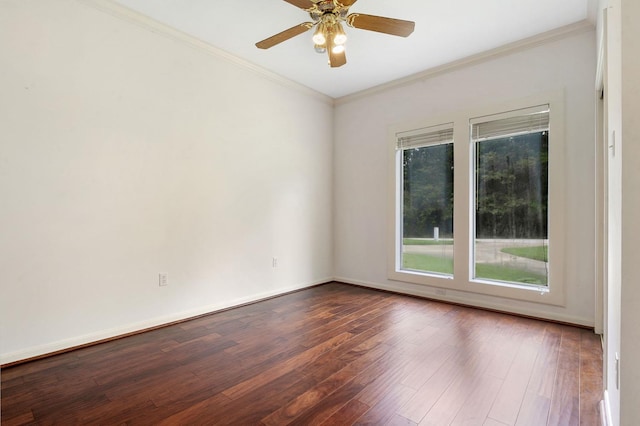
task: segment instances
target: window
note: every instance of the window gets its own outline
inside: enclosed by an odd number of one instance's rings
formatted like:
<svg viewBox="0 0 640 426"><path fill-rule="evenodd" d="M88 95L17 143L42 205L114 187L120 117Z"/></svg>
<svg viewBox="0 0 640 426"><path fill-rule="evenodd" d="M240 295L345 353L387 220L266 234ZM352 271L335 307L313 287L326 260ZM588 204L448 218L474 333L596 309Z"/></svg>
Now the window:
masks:
<svg viewBox="0 0 640 426"><path fill-rule="evenodd" d="M495 108L455 113L437 119L395 126L390 131L390 146L389 239L388 276L391 280L428 286L415 288L416 293L427 296L447 294L444 288L499 297L499 302L486 302L486 306L509 310L508 298L563 306L564 302L565 174L563 110L562 93L557 92L506 103ZM465 300L458 292L455 300Z"/></svg>
<svg viewBox="0 0 640 426"><path fill-rule="evenodd" d="M475 182L475 221L473 279L546 287L548 283L548 175L549 108L548 104L538 107L510 112L499 116L490 116L471 120L471 139L474 146L475 162L474 172Z"/></svg>
<svg viewBox="0 0 640 426"><path fill-rule="evenodd" d="M420 130L415 134L398 136L398 149L401 153L402 169L402 208L401 257L401 269L406 270L453 276L453 126L449 124Z"/></svg>

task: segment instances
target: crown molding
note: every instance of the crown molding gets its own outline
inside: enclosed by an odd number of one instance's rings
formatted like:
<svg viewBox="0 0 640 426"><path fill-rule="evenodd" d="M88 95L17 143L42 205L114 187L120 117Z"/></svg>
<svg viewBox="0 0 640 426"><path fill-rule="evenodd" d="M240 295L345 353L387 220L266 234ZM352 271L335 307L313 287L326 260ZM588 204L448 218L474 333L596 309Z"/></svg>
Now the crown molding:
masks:
<svg viewBox="0 0 640 426"><path fill-rule="evenodd" d="M76 0L77 2L108 14L119 19L133 24L139 27L178 42L198 49L208 54L224 60L249 71L268 80L316 99L329 105L333 105L334 98L314 90L246 60L240 58L200 39L169 26L111 0Z"/></svg>
<svg viewBox="0 0 640 426"><path fill-rule="evenodd" d="M345 104L362 98L408 85L440 75L471 66L483 63L497 58L533 48L580 34L595 30L594 24L589 18L581 21L524 39L495 48L487 51L445 64L399 79L335 99L334 101L335 105Z"/></svg>

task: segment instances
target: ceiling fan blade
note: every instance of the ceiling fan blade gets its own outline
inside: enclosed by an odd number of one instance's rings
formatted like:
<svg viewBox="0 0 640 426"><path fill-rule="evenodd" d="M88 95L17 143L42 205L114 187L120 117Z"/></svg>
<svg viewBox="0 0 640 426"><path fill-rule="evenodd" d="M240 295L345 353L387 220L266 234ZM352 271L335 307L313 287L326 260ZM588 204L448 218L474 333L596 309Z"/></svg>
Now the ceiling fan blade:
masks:
<svg viewBox="0 0 640 426"><path fill-rule="evenodd" d="M346 60L346 55L344 50L340 53L334 53L331 49L329 52L329 58L330 66L333 68L339 67L345 65L347 61Z"/></svg>
<svg viewBox="0 0 640 426"><path fill-rule="evenodd" d="M357 0L338 0L338 3L345 7L349 7L353 5Z"/></svg>
<svg viewBox="0 0 640 426"><path fill-rule="evenodd" d="M315 4L310 0L283 0L295 6L305 10L312 9Z"/></svg>
<svg viewBox="0 0 640 426"><path fill-rule="evenodd" d="M281 32L257 43L256 42L256 46L261 49L268 49L291 38L301 34L307 31L312 28L314 24L310 22L305 22Z"/></svg>
<svg viewBox="0 0 640 426"><path fill-rule="evenodd" d="M355 28L373 31L393 35L405 37L409 36L414 30L415 26L415 22L372 15L354 13L349 15L347 18L348 25Z"/></svg>
<svg viewBox="0 0 640 426"><path fill-rule="evenodd" d="M340 52L335 52L334 49L336 46L333 42L331 37L327 40L327 44L326 48L328 53L329 59L329 64L332 68L336 68L342 66L346 64L346 56L344 48L344 45L338 46L342 48Z"/></svg>

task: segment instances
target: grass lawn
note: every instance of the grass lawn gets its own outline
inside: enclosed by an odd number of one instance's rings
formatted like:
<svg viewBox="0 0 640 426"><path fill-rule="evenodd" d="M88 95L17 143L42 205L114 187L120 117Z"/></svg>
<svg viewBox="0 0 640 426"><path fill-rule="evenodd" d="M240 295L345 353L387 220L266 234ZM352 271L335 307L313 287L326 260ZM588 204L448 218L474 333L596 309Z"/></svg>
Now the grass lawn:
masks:
<svg viewBox="0 0 640 426"><path fill-rule="evenodd" d="M426 239L404 238L403 241L403 245L415 245L419 246L432 245L453 245L453 239L438 239L440 240Z"/></svg>
<svg viewBox="0 0 640 426"><path fill-rule="evenodd" d="M547 278L543 275L537 274L529 271L506 267L500 265L486 264L478 264L476 267L476 278L518 283L531 284L547 285Z"/></svg>
<svg viewBox="0 0 640 426"><path fill-rule="evenodd" d="M536 260L547 262L548 260L548 246L534 246L530 247L511 247L503 248L501 251L505 253L510 254L517 256L526 258Z"/></svg>
<svg viewBox="0 0 640 426"><path fill-rule="evenodd" d="M518 283L547 285L547 280L545 276L524 270L489 264L477 264L476 276L477 278ZM403 253L403 268L415 270L446 274L453 274L453 259L423 254L411 253Z"/></svg>
<svg viewBox="0 0 640 426"><path fill-rule="evenodd" d="M403 268L416 270L433 272L447 274L453 274L453 259L430 255L413 253L404 253L402 257L403 261Z"/></svg>

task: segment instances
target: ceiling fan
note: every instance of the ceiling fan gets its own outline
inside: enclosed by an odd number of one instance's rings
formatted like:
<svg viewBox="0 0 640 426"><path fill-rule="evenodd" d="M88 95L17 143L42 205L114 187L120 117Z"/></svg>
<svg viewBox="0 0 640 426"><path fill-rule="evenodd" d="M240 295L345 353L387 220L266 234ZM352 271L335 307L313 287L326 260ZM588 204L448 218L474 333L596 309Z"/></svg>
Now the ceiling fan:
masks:
<svg viewBox="0 0 640 426"><path fill-rule="evenodd" d="M330 67L339 67L346 64L345 45L347 38L342 26L343 22L351 27L393 35L407 37L414 31L415 22L372 15L353 13L349 14L347 10L358 0L283 0L310 13L312 22L305 22L288 29L257 43L257 48L268 49L291 38L306 32L315 26L316 30L313 36L315 50L320 53L328 53Z"/></svg>

